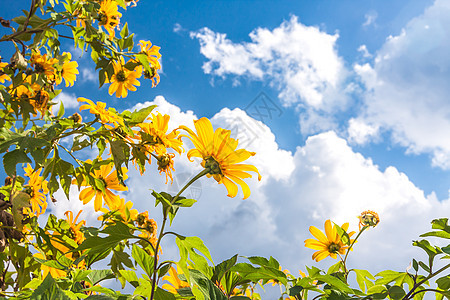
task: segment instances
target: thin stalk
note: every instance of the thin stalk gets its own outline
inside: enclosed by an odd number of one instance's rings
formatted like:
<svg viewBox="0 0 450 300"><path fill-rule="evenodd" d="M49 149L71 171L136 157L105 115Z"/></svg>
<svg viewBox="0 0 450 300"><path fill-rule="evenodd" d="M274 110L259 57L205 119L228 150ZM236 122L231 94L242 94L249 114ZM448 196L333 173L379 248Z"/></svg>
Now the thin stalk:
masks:
<svg viewBox="0 0 450 300"><path fill-rule="evenodd" d="M355 239L353 241L350 246L347 250L346 254L343 261L344 267L345 267L346 260L350 251L357 240L362 233L362 232L366 230L369 226L364 226L359 232Z"/></svg>
<svg viewBox="0 0 450 300"><path fill-rule="evenodd" d="M431 273L425 278L421 281L414 285L414 286L402 299L402 300L411 299L411 297L416 289L424 283L433 277L449 268L450 268L450 264L448 264L440 269L434 273Z"/></svg>
<svg viewBox="0 0 450 300"><path fill-rule="evenodd" d="M157 269L159 268L157 267L158 261L158 252L159 248L162 238L164 235L164 230L167 220L168 214L168 210L164 210L163 213L163 222L161 226L160 232L155 249L154 256L153 273L152 284L152 288L150 300L153 300L154 298L156 283ZM177 194L172 200L170 203L173 204L179 197L183 191L187 189L191 184L203 176L209 173L211 171L208 167L208 169L205 169L198 174L187 183Z"/></svg>

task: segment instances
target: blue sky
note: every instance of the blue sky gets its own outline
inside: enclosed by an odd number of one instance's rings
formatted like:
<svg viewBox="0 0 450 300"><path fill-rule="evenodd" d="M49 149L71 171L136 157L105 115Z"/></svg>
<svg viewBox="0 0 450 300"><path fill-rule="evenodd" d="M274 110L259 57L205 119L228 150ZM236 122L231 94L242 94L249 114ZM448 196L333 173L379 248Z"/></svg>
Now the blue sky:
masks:
<svg viewBox="0 0 450 300"><path fill-rule="evenodd" d="M234 254L275 256L292 271L312 264L311 251L302 247L310 225L321 227L327 218L340 222L349 221L356 227L359 212L366 209L378 210L382 221L377 228L367 233L368 239L359 243L360 255L352 260L357 268L371 267L374 273L384 267L404 269L418 252L410 249L411 240L428 230L431 218L448 217L450 210L449 190L450 176L450 106L448 101L450 72L448 49L450 45L450 5L448 1L236 1L142 1L122 14L121 24L127 21L137 40L146 39L161 47L163 71L160 84L154 89L146 82L126 99L117 99L107 94L107 86L97 91L96 74L88 59L66 45L80 65L80 75L76 86L65 90L60 98L66 105L68 113L77 109L76 97L82 96L123 109L138 107L153 101L159 105L159 110L172 116L172 127L205 116L211 118L215 127L236 128L236 134L249 149L258 153L252 162L259 168L264 178L260 183L250 180L253 195L246 200L227 198L224 187L206 179L201 181L201 196L198 203L173 224L176 230L202 237L219 261ZM153 206L148 196L149 181L155 189L170 190L161 178L154 179L156 171L143 178L130 169L129 186L132 191L124 195L143 211ZM262 119L250 114L261 104L260 92L268 96L275 115ZM183 157L175 166L180 179L196 168ZM61 215L69 205L62 198L53 211ZM25 0L7 8L6 15L14 15ZM167 256L176 250L167 245ZM239 242L230 246L230 240Z"/></svg>

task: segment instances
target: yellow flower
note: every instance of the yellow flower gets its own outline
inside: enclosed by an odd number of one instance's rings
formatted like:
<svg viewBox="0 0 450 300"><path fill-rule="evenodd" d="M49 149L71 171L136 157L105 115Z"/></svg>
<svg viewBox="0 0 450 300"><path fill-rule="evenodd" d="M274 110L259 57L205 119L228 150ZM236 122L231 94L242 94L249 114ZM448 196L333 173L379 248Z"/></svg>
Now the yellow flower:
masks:
<svg viewBox="0 0 450 300"><path fill-rule="evenodd" d="M108 110L106 110L106 103L102 102L97 102L97 104L94 104L94 102L86 98L80 97L76 100L79 102L86 102L89 104L85 104L80 107L80 111L82 110L89 109L90 113L95 115L100 119L101 123L105 124L107 123L111 123L117 126L118 124L124 125L123 120L122 118L113 112Z"/></svg>
<svg viewBox="0 0 450 300"><path fill-rule="evenodd" d="M144 211L146 212L140 213L138 214L136 218L136 222L141 232L138 236L146 239L151 242L151 243L155 248L157 241L157 224L155 220L154 219L150 219L148 215L148 211Z"/></svg>
<svg viewBox="0 0 450 300"><path fill-rule="evenodd" d="M325 234L314 226L310 226L309 231L316 239L309 239L305 240L305 247L318 251L313 254L312 258L318 262L319 261L329 256L335 259L337 258L337 254L344 254L349 247L348 245L344 244L339 235L336 228L336 225L332 225L330 220L325 221ZM347 231L350 223L346 223L341 226L343 230ZM352 236L355 232L351 232L347 235Z"/></svg>
<svg viewBox="0 0 450 300"><path fill-rule="evenodd" d="M162 115L158 112L156 115L152 113L151 117L147 119L151 123L142 123L138 125L143 133L149 135L151 140L147 140L145 136L141 135L141 141L145 146L148 152L155 152L159 155L166 153L166 148L171 148L180 153L184 151L182 147L182 142L180 139L176 130L167 133L168 129L168 124L170 119L170 115Z"/></svg>
<svg viewBox="0 0 450 300"><path fill-rule="evenodd" d="M80 214L81 214L82 210L81 209L77 215L76 216L74 220L73 216L73 212L71 211L66 211L65 214L66 218L67 216L67 221L74 236L74 240L77 244L81 244L85 239L84 235L80 230L81 226L85 225L87 221L83 220L78 223L79 224L76 223Z"/></svg>
<svg viewBox="0 0 450 300"><path fill-rule="evenodd" d="M118 12L118 6L116 2L111 0L103 0L100 5L100 9L98 13L99 25L103 26L107 31L109 33L111 41L115 34L115 30L114 32L115 27L119 24L121 15L122 14Z"/></svg>
<svg viewBox="0 0 450 300"><path fill-rule="evenodd" d="M33 53L31 57L31 66L35 67L35 71L38 73L45 74L49 79L53 80L55 77L55 69L54 64L55 64L59 61L55 58L53 58L47 59L47 54L41 55L38 50L37 52Z"/></svg>
<svg viewBox="0 0 450 300"><path fill-rule="evenodd" d="M33 106L36 114L38 110L43 116L45 113L49 107L48 108L48 103L50 99L48 92L43 89L39 89L35 94L29 101L32 106Z"/></svg>
<svg viewBox="0 0 450 300"><path fill-rule="evenodd" d="M115 170L113 170L113 162L106 165L101 165L99 169L94 170L94 174L91 175L97 179L103 184L104 192L99 188L91 186L85 179L80 186L88 186L80 192L79 199L85 204L91 201L95 195L94 203L94 207L95 211L101 210L103 199L108 207L117 207L120 202L120 197L111 192L111 190L122 191L128 190L128 188L120 184ZM128 170L124 167L122 167L122 171L124 175L124 180L127 178L126 171ZM75 183L75 180L72 182Z"/></svg>
<svg viewBox="0 0 450 300"><path fill-rule="evenodd" d="M157 162L159 173L160 175L163 171L166 175L166 184L167 184L170 177L172 183L173 181L172 171L175 171L173 158L175 157L175 153L167 153L159 156L158 157L158 162Z"/></svg>
<svg viewBox="0 0 450 300"><path fill-rule="evenodd" d="M25 176L30 178L27 184L25 185L27 193L29 193L30 197L31 211L28 210L28 214L34 216L34 215L38 216L45 213L47 206L46 195L49 191L47 187L48 182L39 176L42 169L39 169L35 172L29 163L26 168L24 168Z"/></svg>
<svg viewBox="0 0 450 300"><path fill-rule="evenodd" d="M142 53L145 53L150 64L150 69L151 67L152 72L150 73L147 71L144 72L144 77L152 80L152 87L156 86L159 82L160 81L160 77L157 72L157 71L161 69L161 66L158 60L159 59L161 58L161 54L159 53L160 47L152 45L151 41L146 41L140 40L139 45Z"/></svg>
<svg viewBox="0 0 450 300"><path fill-rule="evenodd" d="M191 140L196 148L189 151L187 155L190 161L192 157L199 157L203 159L202 166L210 170L207 176L211 176L220 184L224 184L227 189L229 197L236 197L238 190L236 183L240 185L243 191L245 200L250 196L250 190L247 184L240 178L248 178L253 177L246 172L251 171L258 174L258 181L262 178L258 170L255 166L247 164L239 164L255 154L244 149L236 149L238 145L238 141L230 137L230 131L225 129L219 128L214 131L210 121L206 118L202 118L194 122L197 134L184 125L179 128L186 130L189 134L188 138Z"/></svg>
<svg viewBox="0 0 450 300"><path fill-rule="evenodd" d="M8 64L9 63L5 63L1 62L2 57L0 55L0 83L4 83L5 81L9 81L11 80L9 76L3 72L3 68L7 66Z"/></svg>
<svg viewBox="0 0 450 300"><path fill-rule="evenodd" d="M362 212L360 216L358 217L360 221L359 224L359 229L361 230L362 227L369 226L375 227L380 221L380 219L377 213L373 211L369 210Z"/></svg>
<svg viewBox="0 0 450 300"><path fill-rule="evenodd" d="M111 96L114 92L117 98L123 97L124 99L128 94L128 90L132 91L136 91L136 86L140 86L140 82L136 78L141 77L142 73L142 66L138 66L135 70L131 71L124 67L125 64L122 56L119 62L113 62L114 73L110 79L111 84L108 91Z"/></svg>
<svg viewBox="0 0 450 300"><path fill-rule="evenodd" d="M77 70L78 64L76 61L70 61L71 59L71 53L67 52L66 52L62 54L66 56L67 56L67 61L64 62L62 67L61 74L61 78L58 79L60 80L57 80L56 84L60 84L62 80L62 78L64 78L66 87L71 86L73 86L75 81L76 81L76 75L80 72Z"/></svg>
<svg viewBox="0 0 450 300"><path fill-rule="evenodd" d="M177 294L177 289L186 288L184 287L189 287L189 284L185 281L183 281L177 276L183 274L183 273L180 268L179 272L178 270L178 266L176 270L173 266L169 269L169 275L164 276L162 279L165 280L171 284L164 284L161 288L165 289L173 294Z"/></svg>

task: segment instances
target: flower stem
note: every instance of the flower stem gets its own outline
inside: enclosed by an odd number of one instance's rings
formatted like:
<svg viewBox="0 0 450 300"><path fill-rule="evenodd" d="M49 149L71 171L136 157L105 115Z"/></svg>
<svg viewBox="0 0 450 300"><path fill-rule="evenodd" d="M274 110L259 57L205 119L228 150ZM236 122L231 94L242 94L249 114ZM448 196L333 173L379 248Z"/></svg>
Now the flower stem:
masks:
<svg viewBox="0 0 450 300"><path fill-rule="evenodd" d="M164 233L165 226L167 221L168 211L169 210L164 210L163 213L163 222L161 226L160 232L156 245L154 255L153 273L152 284L152 289L151 293L150 300L153 300L154 298L156 283L156 279L158 267L157 268L158 258L158 252L159 248L162 238L165 234ZM190 180L177 194L171 201L170 204L173 204L179 197L184 190L197 180L211 171L207 168L202 171Z"/></svg>

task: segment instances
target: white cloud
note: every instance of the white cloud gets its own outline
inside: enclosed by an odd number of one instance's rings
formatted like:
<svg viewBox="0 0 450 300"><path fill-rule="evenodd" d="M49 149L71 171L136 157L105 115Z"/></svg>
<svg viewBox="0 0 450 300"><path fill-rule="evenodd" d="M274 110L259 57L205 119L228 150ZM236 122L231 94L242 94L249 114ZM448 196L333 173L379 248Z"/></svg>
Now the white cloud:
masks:
<svg viewBox="0 0 450 300"><path fill-rule="evenodd" d="M376 126L372 126L360 120L351 118L349 121L348 132L348 140L353 143L360 144L365 144L369 142L369 141L378 140L379 136L379 128Z"/></svg>
<svg viewBox="0 0 450 300"><path fill-rule="evenodd" d="M178 33L186 31L188 31L178 23L175 23L173 28L173 32Z"/></svg>
<svg viewBox="0 0 450 300"><path fill-rule="evenodd" d="M249 150L258 152L251 162L262 172L263 180L259 183L254 176L247 181L253 194L243 202L241 193L235 198L227 198L225 186L217 184L212 178L202 178L196 187L201 193L197 203L191 208L182 210L175 220L172 230L187 235L195 235L202 238L213 254L214 260L218 262L235 254L250 255L275 256L283 265L294 273L299 269L305 270L304 266L316 264L311 260L312 250L304 248L303 243L310 235L307 228L311 225L322 228L325 220L330 219L338 223L349 221L353 229L357 229L357 215L364 210L371 209L379 212L381 219L379 226L366 232L350 257L349 263L355 268L369 268L374 274L382 268L405 270L412 257L420 253L411 246L411 241L430 229L429 223L433 218L444 217L450 208L450 200L438 201L434 194L426 195L410 181L406 175L391 166L382 171L369 159L353 151L344 140L332 132L311 136L302 147L298 146L294 154L279 148L271 131L267 126L249 117L241 110L224 108L211 119L214 127L229 128ZM141 209L147 209L152 206L153 200L147 189L177 191L176 184L165 186L163 177L157 177L156 164L152 164L148 175L141 177L132 169L128 183L131 190L127 197ZM197 117L191 112L183 112L160 96L155 99L162 111L171 111L171 121L181 120L190 122ZM192 176L202 169L197 162L188 162L184 153L175 163L175 179L188 175ZM176 248L165 243L165 254L176 255ZM325 267L335 262L328 258L318 265ZM153 209L150 214L157 216L161 211ZM266 299L274 299L269 295Z"/></svg>
<svg viewBox="0 0 450 300"><path fill-rule="evenodd" d="M224 77L228 75L242 76L255 80L267 82L279 90L279 97L284 105L293 105L299 107L327 113L331 117L329 113L345 109L348 100L345 90L345 81L347 74L342 58L338 56L336 49L337 33L330 35L313 26L305 26L298 21L297 17L293 16L289 21L285 21L278 27L272 30L265 28L257 28L249 34L251 42L235 43L228 39L226 34L216 33L208 28L204 28L196 32L191 32L191 37L199 40L201 47L200 51L209 60L202 65L205 73Z"/></svg>
<svg viewBox="0 0 450 300"><path fill-rule="evenodd" d="M363 23L363 27L367 27L371 25L376 26L376 23L375 23L378 16L377 12L373 11L369 12L370 13L365 14L365 22Z"/></svg>
<svg viewBox="0 0 450 300"><path fill-rule="evenodd" d="M52 107L52 111L55 116L58 112L60 107L60 103L62 102L64 106L65 110L70 109L78 108L79 107L79 103L75 94L71 93L69 93L61 92L58 96L53 99L53 101L57 104Z"/></svg>
<svg viewBox="0 0 450 300"><path fill-rule="evenodd" d="M372 56L368 50L366 45L361 45L357 50L362 54L363 58L371 58Z"/></svg>
<svg viewBox="0 0 450 300"><path fill-rule="evenodd" d="M419 153L433 153L433 164L448 169L450 166L450 141L447 136L450 129L450 106L447 98L450 93L450 86L448 82L450 75L450 59L448 52L450 45L450 2L438 0L420 16L411 20L405 27L399 35L388 38L383 46L378 52L372 66L368 65L356 65L355 69L365 83L368 90L365 101L366 107L360 119L372 125L392 131L393 141L408 148L408 152Z"/></svg>
<svg viewBox="0 0 450 300"><path fill-rule="evenodd" d="M98 82L97 81L97 74L95 70L88 68L83 68L81 71L81 76L80 76L82 81Z"/></svg>

